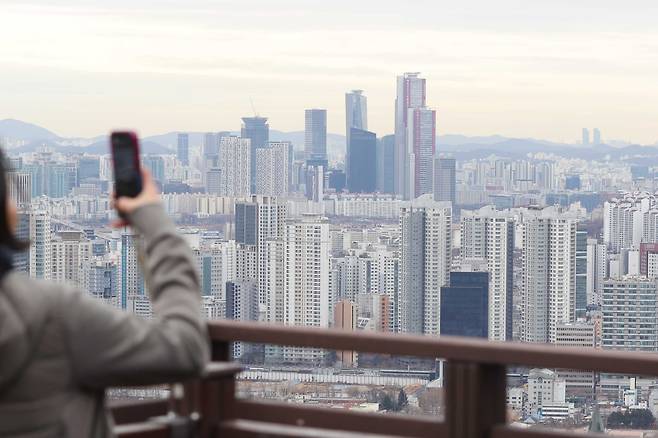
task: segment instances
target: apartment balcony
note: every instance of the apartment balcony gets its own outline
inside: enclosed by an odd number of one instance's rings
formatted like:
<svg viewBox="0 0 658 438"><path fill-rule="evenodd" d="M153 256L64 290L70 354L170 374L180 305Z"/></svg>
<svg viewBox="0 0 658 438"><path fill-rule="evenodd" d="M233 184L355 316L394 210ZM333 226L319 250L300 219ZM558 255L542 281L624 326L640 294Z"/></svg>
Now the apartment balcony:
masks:
<svg viewBox="0 0 658 438"><path fill-rule="evenodd" d="M299 437L359 437L374 438L393 437L416 438L558 438L600 436L538 429L523 429L509 426L506 416L506 366L558 368L632 375L658 375L658 355L577 348L557 347L541 344L496 343L470 338L443 337L439 338L368 332L350 332L227 321L214 321L209 324L213 362L200 380L172 384L170 400L116 402L111 405L118 436L122 438ZM445 418L441 420L428 417L393 414L384 415L271 401L240 399L236 397L236 376L241 370L241 365L229 362L230 346L233 341L354 351L428 358L446 359L444 396Z"/></svg>

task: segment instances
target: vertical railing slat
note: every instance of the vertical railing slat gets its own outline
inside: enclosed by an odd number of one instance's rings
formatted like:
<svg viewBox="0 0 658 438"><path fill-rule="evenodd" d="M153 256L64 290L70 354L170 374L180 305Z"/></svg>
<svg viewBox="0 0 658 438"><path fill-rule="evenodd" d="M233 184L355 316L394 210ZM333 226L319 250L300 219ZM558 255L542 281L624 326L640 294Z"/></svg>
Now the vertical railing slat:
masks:
<svg viewBox="0 0 658 438"><path fill-rule="evenodd" d="M495 427L506 423L506 367L499 365L459 362L447 362L446 367L445 391L446 421L450 438L488 438Z"/></svg>

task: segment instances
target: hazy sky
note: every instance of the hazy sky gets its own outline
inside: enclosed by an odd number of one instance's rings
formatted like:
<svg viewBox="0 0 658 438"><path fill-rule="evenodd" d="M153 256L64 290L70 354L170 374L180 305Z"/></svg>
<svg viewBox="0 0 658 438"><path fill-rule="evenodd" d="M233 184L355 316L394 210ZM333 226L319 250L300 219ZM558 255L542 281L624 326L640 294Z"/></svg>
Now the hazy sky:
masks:
<svg viewBox="0 0 658 438"><path fill-rule="evenodd" d="M195 0L52 0L47 2L0 0L0 118L15 118L40 124L64 136L93 136L117 127L134 127L144 135L175 130L238 129L239 117L251 114L250 96L260 114L269 117L272 129L303 130L303 108L328 108L329 131L344 133L344 92L354 88L364 89L369 101L369 128L382 136L393 131L395 76L406 71L419 71L428 79L428 104L438 110L438 133L493 134L575 141L583 126L601 128L604 139L626 139L647 144L658 141L658 1L559 0L479 1L299 0L223 1Z"/></svg>

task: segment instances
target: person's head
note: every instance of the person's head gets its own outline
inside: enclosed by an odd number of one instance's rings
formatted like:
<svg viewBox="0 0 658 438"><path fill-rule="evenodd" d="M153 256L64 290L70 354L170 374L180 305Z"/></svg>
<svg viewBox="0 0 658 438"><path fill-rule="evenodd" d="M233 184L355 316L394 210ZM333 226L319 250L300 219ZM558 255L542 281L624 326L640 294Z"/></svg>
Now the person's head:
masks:
<svg viewBox="0 0 658 438"><path fill-rule="evenodd" d="M22 250L28 247L28 242L21 241L16 236L16 231L18 223L18 211L16 203L9 195L9 186L12 182L9 179L9 163L6 158L4 153L0 148L0 204L1 208L0 213L0 245L13 250Z"/></svg>

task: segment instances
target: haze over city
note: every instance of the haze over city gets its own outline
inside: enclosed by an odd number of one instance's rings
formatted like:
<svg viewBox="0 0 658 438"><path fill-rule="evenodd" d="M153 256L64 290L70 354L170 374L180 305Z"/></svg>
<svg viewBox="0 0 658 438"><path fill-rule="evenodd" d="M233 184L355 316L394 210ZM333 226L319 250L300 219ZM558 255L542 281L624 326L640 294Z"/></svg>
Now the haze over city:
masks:
<svg viewBox="0 0 658 438"><path fill-rule="evenodd" d="M268 117L273 128L285 131L303 130L303 108L327 108L328 132L344 131L343 93L359 87L369 95L369 129L383 135L394 131L395 76L403 71L421 71L428 81L428 103L437 110L437 133L539 138L576 143L582 126L600 126L607 137L648 145L656 142L658 50L658 33L654 27L656 5L651 2L568 2L474 1L462 4L422 1L408 3L381 1L314 3L299 1L255 2L211 1L70 1L40 2L11 0L0 3L0 38L13 43L1 45L0 118L15 118L43 125L63 136L95 136L117 127L135 127L145 135L178 130L239 129L239 117L255 112Z"/></svg>
<svg viewBox="0 0 658 438"><path fill-rule="evenodd" d="M86 436L231 438L236 436L449 438L540 437L544 428L559 429L559 437L584 437L583 431L639 438L658 437L658 43L656 1L473 1L131 0L54 0L49 2L0 0L0 227L0 437Z"/></svg>

